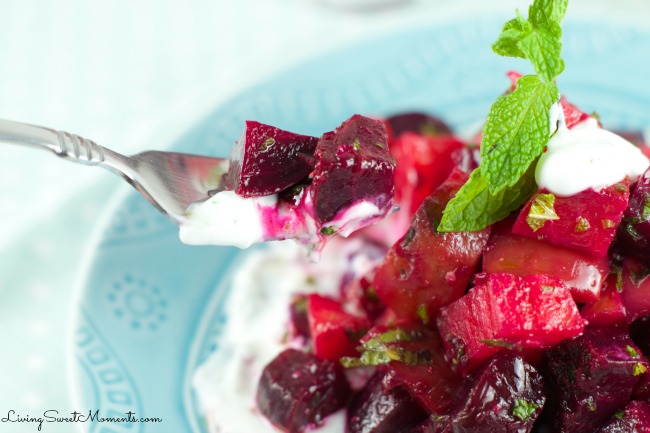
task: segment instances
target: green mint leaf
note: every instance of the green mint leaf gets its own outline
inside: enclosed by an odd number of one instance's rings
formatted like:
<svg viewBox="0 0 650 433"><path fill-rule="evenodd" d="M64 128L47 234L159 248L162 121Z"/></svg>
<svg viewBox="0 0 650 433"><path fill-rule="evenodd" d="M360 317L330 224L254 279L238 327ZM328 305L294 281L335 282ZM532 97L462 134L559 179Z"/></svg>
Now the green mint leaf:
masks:
<svg viewBox="0 0 650 433"><path fill-rule="evenodd" d="M559 100L559 92L554 84L546 84L538 76L528 75L520 78L514 91L508 95L500 97L491 107L484 130L481 148L481 171L493 194L507 187L513 187L533 162L541 153L549 138L550 125L549 112L551 105Z"/></svg>
<svg viewBox="0 0 650 433"><path fill-rule="evenodd" d="M529 21L537 28L541 28L556 24L559 26L565 16L568 5L568 0L537 0L529 7Z"/></svg>
<svg viewBox="0 0 650 433"><path fill-rule="evenodd" d="M555 36L548 30L541 29L532 32L519 41L518 46L525 56L532 64L537 74L543 78L546 83L553 83L555 78L564 70L564 62L561 56L561 50L562 46L560 38ZM562 33L558 25L556 29Z"/></svg>
<svg viewBox="0 0 650 433"><path fill-rule="evenodd" d="M492 46L493 51L501 56L516 57L526 59L526 55L518 46L520 40L529 35L533 30L532 24L518 14L518 17L509 21L505 24L499 37L495 43Z"/></svg>
<svg viewBox="0 0 650 433"><path fill-rule="evenodd" d="M551 84L564 68L564 63L561 57L561 43L562 31L560 25L565 15L569 0L535 0L529 9L529 16L527 20L517 13L517 18L509 21L505 24L499 37L492 47L495 52L500 55L528 59L533 66L537 74L541 76L545 82Z"/></svg>
<svg viewBox="0 0 650 433"><path fill-rule="evenodd" d="M531 164L527 172L511 187L507 187L496 193L491 193L487 181L483 178L481 168L474 170L468 181L449 202L444 210L442 219L438 227L438 231L449 232L478 231L508 216L510 212L520 207L537 189L534 177L535 164Z"/></svg>

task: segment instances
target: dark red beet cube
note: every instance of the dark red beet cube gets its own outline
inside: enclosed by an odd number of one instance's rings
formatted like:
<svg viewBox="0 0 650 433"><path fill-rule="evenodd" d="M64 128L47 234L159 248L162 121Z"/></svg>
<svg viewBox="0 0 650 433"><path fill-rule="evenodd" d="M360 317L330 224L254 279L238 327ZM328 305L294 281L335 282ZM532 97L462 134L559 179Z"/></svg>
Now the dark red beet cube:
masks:
<svg viewBox="0 0 650 433"><path fill-rule="evenodd" d="M639 376L647 370L647 363L628 335L623 332L608 328L586 329L584 335L562 343L557 347L546 352L546 372L544 376L548 386L548 409L545 414L555 433L590 432L612 417L617 411L623 409L629 400Z"/></svg>
<svg viewBox="0 0 650 433"><path fill-rule="evenodd" d="M421 407L417 400L403 388L397 387L388 390L383 386L382 374L378 372L373 376L359 393L355 395L348 409L346 433L407 433L411 428L425 420L428 414L425 409Z"/></svg>
<svg viewBox="0 0 650 433"><path fill-rule="evenodd" d="M626 325L626 312L621 295L617 289L617 276L613 274L606 279L600 298L594 302L589 302L584 305L581 311L583 318L589 322L589 327L613 327Z"/></svg>
<svg viewBox="0 0 650 433"><path fill-rule="evenodd" d="M262 373L258 386L256 399L259 410L268 420L278 427L290 433L302 432L307 426L320 424L324 417L340 409L346 405L351 391L341 366L336 362L320 359L311 354L288 348L267 365Z"/></svg>
<svg viewBox="0 0 650 433"><path fill-rule="evenodd" d="M401 318L419 320L423 314L433 319L440 308L461 297L465 291L477 266L489 236L489 227L478 232L448 233L437 233L436 227L442 217L442 213L447 203L468 179L468 175L456 168L447 180L434 193L427 197L416 213L406 234L391 247L383 263L377 268L373 285L380 299Z"/></svg>
<svg viewBox="0 0 650 433"><path fill-rule="evenodd" d="M581 303L599 300L601 287L609 272L609 260L605 257L599 257L569 248L511 233L514 220L510 218L494 225L491 236L483 256L483 271L487 273L509 273L521 276L531 274L547 274L561 279L570 290L575 302Z"/></svg>
<svg viewBox="0 0 650 433"><path fill-rule="evenodd" d="M650 269L645 265L631 258L628 258L623 261L622 276L622 284L621 297L626 310L627 322L631 322L646 315L650 314L650 277Z"/></svg>
<svg viewBox="0 0 650 433"><path fill-rule="evenodd" d="M643 317L634 321L630 326L630 335L635 343L646 356L650 356L650 314Z"/></svg>
<svg viewBox="0 0 650 433"><path fill-rule="evenodd" d="M345 356L353 356L357 354L356 347L360 337L364 335L370 326L369 322L364 318L354 316L344 311L341 304L337 301L317 294L310 294L307 300L307 315L309 323L310 334L312 339L315 353L319 358L336 361Z"/></svg>
<svg viewBox="0 0 650 433"><path fill-rule="evenodd" d="M316 164L314 169L311 193L313 200L315 219L320 225L335 218L338 211L362 199L369 200L380 209L392 205L395 163L388 150L386 129L383 122L358 115L354 115L333 132L324 134L318 143L315 153Z"/></svg>
<svg viewBox="0 0 650 433"><path fill-rule="evenodd" d="M650 168L641 176L633 187L630 197L628 206L625 211L623 219L618 229L616 247L623 251L627 255L632 255L636 257L644 263L650 265L650 213L646 210L650 208Z"/></svg>
<svg viewBox="0 0 650 433"><path fill-rule="evenodd" d="M571 248L601 257L606 256L624 212L627 206L629 194L629 182L625 180L597 192L591 189L566 197L556 196L543 189L539 191L528 201L521 211L513 228L513 233ZM535 206L544 206L553 208L555 215L548 214L541 218L536 218Z"/></svg>
<svg viewBox="0 0 650 433"><path fill-rule="evenodd" d="M229 171L226 178L226 184L228 188L245 197L269 195L283 190L299 182L308 176L313 169L313 165L309 163L309 158L315 151L318 141L316 137L301 135L279 129L272 126L253 121L246 121L245 127L242 137L237 141L232 149ZM308 158L301 157L304 153Z"/></svg>
<svg viewBox="0 0 650 433"><path fill-rule="evenodd" d="M441 339L436 331L420 323L410 322L387 327L383 326L377 326L371 329L361 341L364 342L388 331L399 328L405 331L410 337L410 341L402 341L386 344L390 348L396 348L418 354L420 361L414 364L398 361L394 361L382 366L382 370L386 372L384 379L384 384L387 389L402 387L415 397L429 413L442 414L449 406L461 383L460 376L453 371L444 358L444 349Z"/></svg>
<svg viewBox="0 0 650 433"><path fill-rule="evenodd" d="M476 285L464 296L441 310L437 320L438 328L445 344L447 359L466 373L477 368L495 353L504 348L510 348L525 352L531 350L551 347L563 340L579 335L583 330L586 323L581 317L569 291L559 279L541 274L521 277L509 274L479 274L476 280Z"/></svg>
<svg viewBox="0 0 650 433"><path fill-rule="evenodd" d="M432 417L430 432L435 433L440 432L487 433L526 433L531 431L534 423L542 411L546 399L542 376L529 364L516 354L507 350L498 353L492 360L475 374L467 383L463 392L461 392L447 415L440 417Z"/></svg>
<svg viewBox="0 0 650 433"><path fill-rule="evenodd" d="M637 383L633 392L632 398L635 400L650 402L650 372L645 372L647 373L642 374L639 379Z"/></svg>
<svg viewBox="0 0 650 433"><path fill-rule="evenodd" d="M450 135L444 136L426 136L407 131L396 139L391 149L391 153L397 162L397 166L395 170L395 198L400 207L405 208L410 217L415 213L425 198L446 180L457 162L451 157L454 152L464 148L464 144L457 139Z"/></svg>
<svg viewBox="0 0 650 433"><path fill-rule="evenodd" d="M426 136L432 136L451 135L452 132L448 125L442 120L429 114L418 112L412 112L408 113L403 113L388 117L386 120L393 134L396 138L405 133L410 132Z"/></svg>
<svg viewBox="0 0 650 433"><path fill-rule="evenodd" d="M632 401L625 407L624 411L617 413L610 422L595 431L594 433L650 433L650 402L646 402Z"/></svg>
<svg viewBox="0 0 650 433"><path fill-rule="evenodd" d="M306 339L310 338L309 322L307 315L307 305L308 307L307 295L296 295L293 299L290 305L291 333L293 337L301 337Z"/></svg>

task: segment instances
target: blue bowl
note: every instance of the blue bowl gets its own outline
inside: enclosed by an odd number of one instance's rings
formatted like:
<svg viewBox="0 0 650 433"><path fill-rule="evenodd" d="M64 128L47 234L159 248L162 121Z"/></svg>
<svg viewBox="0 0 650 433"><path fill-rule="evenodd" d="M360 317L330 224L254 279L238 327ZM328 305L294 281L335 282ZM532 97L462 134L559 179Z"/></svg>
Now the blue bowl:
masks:
<svg viewBox="0 0 650 433"><path fill-rule="evenodd" d="M190 384L193 372L219 345L220 330L227 319L222 308L228 293L231 271L245 252L232 248L185 246L178 241L177 228L134 192L117 205L100 235L79 298L72 357L77 399L83 409L98 409L103 417L122 417L129 411L145 417L162 417L162 423L86 423L83 427L92 432L205 432L205 427L196 409ZM253 119L299 133L317 135L332 129L353 113L384 115L419 110L438 114L459 131L477 125L486 115L490 105L510 84L504 74L511 69L529 72L526 62L498 57L489 48L503 21L495 19L458 22L401 32L335 52L301 65L243 93L217 109L193 127L173 146L178 151L225 156L240 134L245 119ZM567 67L558 83L562 92L586 111L597 111L608 127L638 130L650 126L650 88L646 80L650 56L650 32L600 23L573 21L565 26L564 55Z"/></svg>

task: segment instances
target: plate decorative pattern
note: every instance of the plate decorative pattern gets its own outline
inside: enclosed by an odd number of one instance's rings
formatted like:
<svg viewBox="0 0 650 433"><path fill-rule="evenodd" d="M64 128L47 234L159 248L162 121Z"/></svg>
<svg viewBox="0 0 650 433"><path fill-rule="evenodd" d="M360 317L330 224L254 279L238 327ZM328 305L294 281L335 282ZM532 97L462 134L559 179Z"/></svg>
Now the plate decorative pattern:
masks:
<svg viewBox="0 0 650 433"><path fill-rule="evenodd" d="M229 272L242 253L234 248L188 247L178 241L176 228L133 192L117 208L102 232L82 287L76 327L73 370L78 378L77 399L88 409L97 408L102 413L132 411L143 417L163 417L163 424L107 425L86 427L93 432L204 432L204 427L196 411L189 383L195 367L218 347L219 334L225 319L222 307L229 288ZM524 64L492 55L488 44L497 36L502 16L403 31L336 52L306 63L243 93L217 109L193 127L173 146L175 150L224 156L238 137L245 119L254 119L300 133L318 135L332 129L354 112L385 115L407 110L422 110L440 114L457 129L469 128L485 117L490 104L508 84L503 73ZM558 83L564 94L587 110L597 110L609 127L636 129L650 126L650 87L645 84L645 59L650 58L650 32L598 23L567 22L564 50L567 69Z"/></svg>

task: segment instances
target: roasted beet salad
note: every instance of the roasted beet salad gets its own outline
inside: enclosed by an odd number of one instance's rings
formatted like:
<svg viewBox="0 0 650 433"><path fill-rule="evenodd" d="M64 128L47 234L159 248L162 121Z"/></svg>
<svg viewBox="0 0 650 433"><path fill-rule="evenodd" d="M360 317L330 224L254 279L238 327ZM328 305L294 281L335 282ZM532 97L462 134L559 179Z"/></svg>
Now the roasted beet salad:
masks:
<svg viewBox="0 0 650 433"><path fill-rule="evenodd" d="M300 277L285 293L283 335L262 365L246 371L257 384L249 396L252 413L269 421L263 428L288 432L319 431L357 433L537 433L650 432L650 199L650 149L639 140L634 144L604 128L596 114L588 114L561 96L554 81L564 68L561 55L561 23L567 8L567 0L535 0L526 19L521 14L507 23L492 49L501 55L528 59L536 74L508 73L512 85L492 106L482 130L470 140L460 140L443 120L424 113L407 113L381 119L354 115L334 130L314 139L250 121L234 152L227 192L251 205L260 227L250 242L295 238L314 251L323 249L324 262L299 275L305 264L296 258L292 265ZM253 365L266 355L246 349L241 359ZM248 433L220 423L216 413L215 431ZM322 290L319 279L328 280L330 291ZM194 385L210 376L205 370Z"/></svg>

